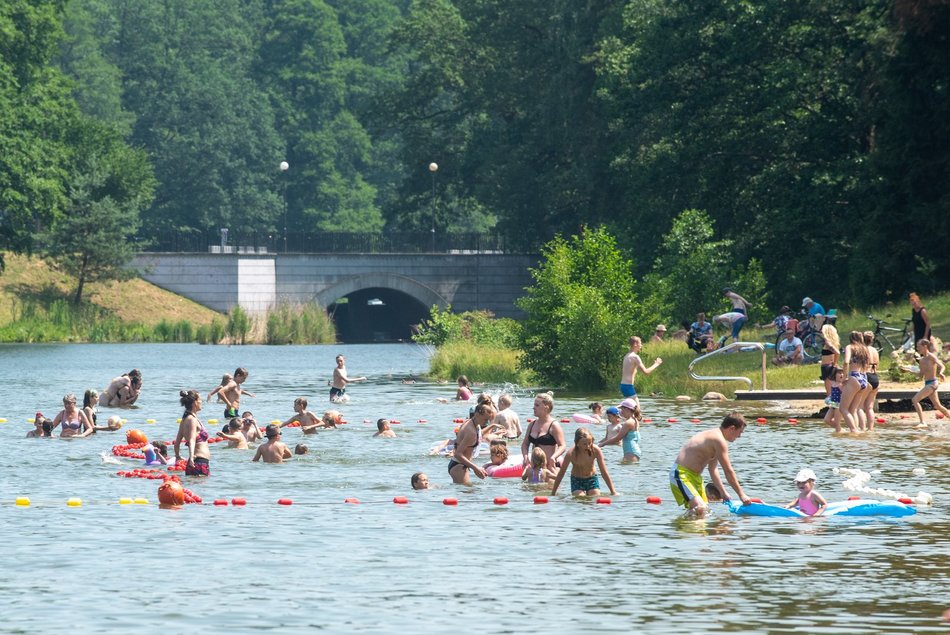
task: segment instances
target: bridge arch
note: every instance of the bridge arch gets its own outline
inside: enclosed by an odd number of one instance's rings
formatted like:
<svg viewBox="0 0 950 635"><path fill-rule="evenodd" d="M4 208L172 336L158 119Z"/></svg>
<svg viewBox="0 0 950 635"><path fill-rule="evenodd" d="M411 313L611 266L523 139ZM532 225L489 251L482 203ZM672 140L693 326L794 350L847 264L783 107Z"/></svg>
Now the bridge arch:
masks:
<svg viewBox="0 0 950 635"><path fill-rule="evenodd" d="M326 307L354 292L370 288L378 288L391 289L402 292L418 301L427 309L434 305L443 310L449 305L448 301L438 293L429 287L409 277L385 272L372 272L352 276L324 289L316 294L316 300L321 306Z"/></svg>

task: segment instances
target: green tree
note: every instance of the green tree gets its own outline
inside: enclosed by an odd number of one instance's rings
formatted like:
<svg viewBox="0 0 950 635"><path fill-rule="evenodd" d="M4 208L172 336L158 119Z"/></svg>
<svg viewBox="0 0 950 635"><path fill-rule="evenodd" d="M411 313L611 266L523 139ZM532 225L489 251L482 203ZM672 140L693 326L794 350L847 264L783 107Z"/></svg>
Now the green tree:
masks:
<svg viewBox="0 0 950 635"><path fill-rule="evenodd" d="M134 274L127 266L134 253L134 246L131 241L139 227L139 213L150 203L154 186L154 179L146 154L125 144L118 133L100 123L87 119L76 124L68 137L74 152L74 161L70 171L67 207L44 236L46 255L55 266L77 278L77 286L72 299L75 306L80 304L86 283L103 280L122 280Z"/></svg>
<svg viewBox="0 0 950 635"><path fill-rule="evenodd" d="M579 388L602 389L616 380L629 336L637 332L647 332L647 319L637 298L636 285L631 274L633 263L622 256L613 237L603 227L585 231L566 240L558 235L543 247L541 265L531 272L535 283L517 303L526 313L521 332L522 363L546 382Z"/></svg>

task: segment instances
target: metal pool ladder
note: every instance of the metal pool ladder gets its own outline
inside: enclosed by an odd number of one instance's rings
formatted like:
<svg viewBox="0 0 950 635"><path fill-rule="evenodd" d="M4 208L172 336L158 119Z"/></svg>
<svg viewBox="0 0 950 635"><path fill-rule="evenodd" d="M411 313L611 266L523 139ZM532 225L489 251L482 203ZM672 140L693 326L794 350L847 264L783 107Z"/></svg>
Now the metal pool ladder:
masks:
<svg viewBox="0 0 950 635"><path fill-rule="evenodd" d="M735 350L742 351L757 350L761 352L762 361L761 366L762 390L767 390L766 370L767 366L767 356L765 344L758 342L733 342L733 343L706 354L701 355L692 361L688 367L688 373L691 378L698 381L738 381L745 382L748 386L748 390L753 390L753 383L751 379L743 376L702 376L698 375L693 371L693 367L704 360L720 354Z"/></svg>

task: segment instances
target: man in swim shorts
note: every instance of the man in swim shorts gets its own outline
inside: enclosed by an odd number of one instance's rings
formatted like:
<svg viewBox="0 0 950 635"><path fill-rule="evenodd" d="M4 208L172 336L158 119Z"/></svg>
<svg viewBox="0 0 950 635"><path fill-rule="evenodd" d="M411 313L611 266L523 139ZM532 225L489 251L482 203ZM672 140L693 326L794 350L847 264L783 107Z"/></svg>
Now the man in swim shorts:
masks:
<svg viewBox="0 0 950 635"><path fill-rule="evenodd" d="M639 403L634 383L638 371L642 371L644 374L649 375L663 362L662 358L657 357L651 366L647 367L643 364L642 360L638 354L642 347L642 340L637 336L632 336L629 340L629 353L623 358L622 375L620 386L620 392L624 397L637 399L637 403Z"/></svg>
<svg viewBox="0 0 950 635"><path fill-rule="evenodd" d="M329 396L329 400L333 402L341 402L349 399L345 396L346 385L351 382L357 382L366 381L366 377L349 378L345 366L345 360L342 355L338 355L335 360L337 365L333 372L333 376Z"/></svg>
<svg viewBox="0 0 950 635"><path fill-rule="evenodd" d="M719 428L703 431L691 437L681 449L670 471L670 486L677 503L687 508L689 514L696 517L704 517L708 511L708 503L702 473L707 467L713 484L726 501L725 488L718 473L718 466L721 465L726 479L744 505L752 501L743 491L729 460L728 445L740 437L746 426L744 418L737 412L732 412L724 418Z"/></svg>

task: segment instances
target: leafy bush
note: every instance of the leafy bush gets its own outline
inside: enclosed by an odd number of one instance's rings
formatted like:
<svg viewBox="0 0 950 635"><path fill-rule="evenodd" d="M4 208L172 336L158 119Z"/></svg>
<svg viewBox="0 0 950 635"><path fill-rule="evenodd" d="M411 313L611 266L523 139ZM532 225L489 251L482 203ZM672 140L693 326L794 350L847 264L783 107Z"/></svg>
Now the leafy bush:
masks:
<svg viewBox="0 0 950 635"><path fill-rule="evenodd" d="M443 311L433 305L428 319L423 322L419 333L413 336L414 341L435 346L441 346L451 342L463 341L478 345L491 345L508 348L518 347L520 326L516 321L508 318L497 318L489 311L470 311L457 314L452 312L450 305Z"/></svg>
<svg viewBox="0 0 950 635"><path fill-rule="evenodd" d="M460 375L467 375L470 379L474 378L481 382L511 382L523 385L533 385L533 378L531 373L519 367L520 350L492 345L483 345L476 347L463 340L457 340L440 346L430 359L430 376L456 379Z"/></svg>
<svg viewBox="0 0 950 635"><path fill-rule="evenodd" d="M580 388L602 389L616 381L629 336L638 332L646 333L648 321L644 308L637 300L636 285L632 275L632 262L622 257L613 237L602 227L566 239L558 236L542 248L542 264L530 273L536 282L517 303L528 315L521 328L522 364L536 373L543 382Z"/></svg>
<svg viewBox="0 0 950 635"><path fill-rule="evenodd" d="M250 329L250 318L240 305L236 304L231 309L228 314L227 332L234 343L244 344L248 333Z"/></svg>
<svg viewBox="0 0 950 635"><path fill-rule="evenodd" d="M313 344L335 342L336 338L335 328L331 319L323 308L315 303L299 304L281 303L269 310L265 318L266 331L265 340L267 344Z"/></svg>

